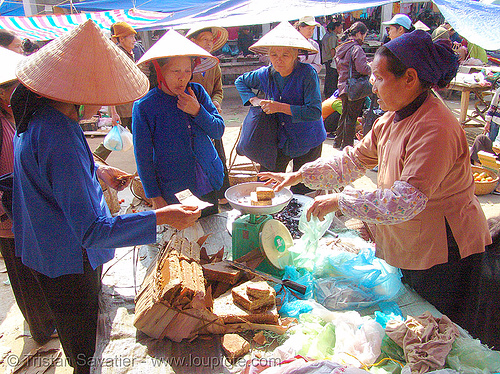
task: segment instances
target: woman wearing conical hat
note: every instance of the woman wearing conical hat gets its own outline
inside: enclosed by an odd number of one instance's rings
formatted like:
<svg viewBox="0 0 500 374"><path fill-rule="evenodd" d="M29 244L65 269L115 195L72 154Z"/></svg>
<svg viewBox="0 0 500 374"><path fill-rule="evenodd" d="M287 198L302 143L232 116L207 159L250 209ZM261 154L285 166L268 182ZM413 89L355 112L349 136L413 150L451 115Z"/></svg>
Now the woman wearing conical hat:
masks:
<svg viewBox="0 0 500 374"><path fill-rule="evenodd" d="M255 71L246 73L236 79L235 85L238 90L244 105L260 106L266 115L276 113L279 117L279 123L276 155L265 155L261 160L253 160L261 163L261 171L285 171L289 162L293 160L293 170L299 170L302 165L320 157L323 141L327 138L321 115L321 96L318 75L312 66L298 61L298 54L313 53L319 53L296 29L287 22L282 22L249 48L255 53L268 54L272 65L267 67L263 67ZM303 185L297 185L292 188L294 193L303 194L312 191ZM261 99L256 96L256 89L265 93L266 99Z"/></svg>
<svg viewBox="0 0 500 374"><path fill-rule="evenodd" d="M228 39L228 31L222 27L212 26L206 27L191 28L186 35L187 38L210 53L218 50L224 46ZM213 103L220 114L222 110L221 104L223 99L222 76L220 65L217 65L206 71L193 74L191 82L198 83L203 86L211 98ZM223 144L222 139L214 139L214 145L220 158L223 163L224 169L224 175L223 186L218 192L218 198L219 204L226 204L225 192L230 186L228 174L229 174L226 164L226 156Z"/></svg>
<svg viewBox="0 0 500 374"><path fill-rule="evenodd" d="M148 50L138 63L139 65L150 62L155 66L159 85L134 104L133 117L134 150L139 174L147 197L152 199L154 208L178 202L175 193L188 189L199 198L214 205L202 210L202 216L218 212L217 190L221 188L223 180L223 164L216 151L211 139L220 139L224 131L224 122L203 86L197 83L190 83L192 74L205 71L215 66L219 61L209 53L174 30L170 30Z"/></svg>
<svg viewBox="0 0 500 374"><path fill-rule="evenodd" d="M7 195L5 191L0 208L0 251L5 263L13 293L17 304L27 322L32 338L39 344L44 344L50 339L55 327L52 314L41 292L40 286L28 267L26 267L15 253L15 243L8 205ZM10 104L10 96L19 83L15 74L16 65L24 58L22 55L5 48L0 48L0 59L3 65L0 74L0 175L5 175L13 172L13 140L15 133L15 126L14 119Z"/></svg>
<svg viewBox="0 0 500 374"><path fill-rule="evenodd" d="M89 373L95 347L100 281L102 265L114 257L114 248L156 242L156 224L168 224L181 229L193 224L200 214L198 208L179 205L169 206L158 210L112 217L106 205L98 179L119 191L128 184L125 172L108 166L96 165L78 121L78 105L94 106L115 105L134 101L147 93L149 86L147 79L132 61L124 56L111 41L106 38L93 22L89 20L45 46L36 53L24 59L17 67L16 74L21 83L14 92L11 100L18 133L14 138L14 185L13 212L16 253L33 272L54 315L57 331L66 356L75 373Z"/></svg>

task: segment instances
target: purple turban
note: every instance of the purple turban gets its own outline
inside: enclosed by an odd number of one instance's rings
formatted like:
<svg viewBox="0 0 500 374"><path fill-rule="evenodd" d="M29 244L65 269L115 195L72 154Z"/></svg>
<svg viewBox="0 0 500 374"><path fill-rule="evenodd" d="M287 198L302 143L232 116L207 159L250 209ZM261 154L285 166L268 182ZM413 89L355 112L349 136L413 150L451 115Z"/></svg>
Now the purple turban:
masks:
<svg viewBox="0 0 500 374"><path fill-rule="evenodd" d="M423 30L416 30L410 33L406 33L384 45L408 68L414 68L416 71L420 80L443 87L447 85L456 75L458 68L458 59L451 47L451 42L448 40L440 40L433 42L431 36Z"/></svg>

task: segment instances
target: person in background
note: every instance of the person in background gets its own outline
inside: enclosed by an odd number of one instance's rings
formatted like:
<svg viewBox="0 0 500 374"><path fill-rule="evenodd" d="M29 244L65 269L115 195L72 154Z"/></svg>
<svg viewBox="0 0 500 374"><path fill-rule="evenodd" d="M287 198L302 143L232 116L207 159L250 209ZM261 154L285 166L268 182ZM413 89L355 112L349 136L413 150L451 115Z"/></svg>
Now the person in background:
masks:
<svg viewBox="0 0 500 374"><path fill-rule="evenodd" d="M78 109L79 105L96 106L133 101L147 93L149 86L147 79L140 71L102 32L91 19L51 42L35 54L27 57L17 65L16 74L21 83L12 94L11 103L17 129L14 140L13 228L17 256L31 269L53 314L58 335L66 357L76 374L90 373L95 347L102 265L114 257L114 248L155 243L157 225L168 224L180 230L193 225L201 213L196 206L172 205L160 209L112 217L106 204L98 178L111 187L122 191L132 180L125 172L109 166L96 164L82 130L78 123ZM87 53L91 47L94 53Z"/></svg>
<svg viewBox="0 0 500 374"><path fill-rule="evenodd" d="M26 38L26 39L23 40L22 45L23 50L25 55L30 55L34 53L40 49L40 46L35 42L31 41L31 40Z"/></svg>
<svg viewBox="0 0 500 374"><path fill-rule="evenodd" d="M22 39L17 36L14 32L4 29L0 29L0 46L8 49L14 52L21 54L25 53L24 52L22 45Z"/></svg>
<svg viewBox="0 0 500 374"><path fill-rule="evenodd" d="M321 96L318 76L312 65L298 61L298 55L308 53L318 53L316 49L298 32L287 22L282 22L249 48L256 53L269 55L271 66L262 67L255 71L245 73L236 79L235 84L244 105L260 106L265 114L277 113L280 121L283 125L278 128L277 154L274 160L268 159L270 165L276 164L272 171L285 171L289 163L293 160L293 170L298 170L304 164L320 157L323 142L326 138L326 134L321 116ZM292 188L293 193L304 194L312 191L301 184ZM254 90L259 90L265 93L267 99L262 99L256 96ZM261 164L261 171L271 170Z"/></svg>
<svg viewBox="0 0 500 374"><path fill-rule="evenodd" d="M471 145L469 152L470 152L471 165L481 165L481 163L478 155L479 151L483 151L495 155L500 162L500 155L497 155L493 148L493 143L487 135L483 134L480 134L475 137L472 147Z"/></svg>
<svg viewBox="0 0 500 374"><path fill-rule="evenodd" d="M204 49L209 53L220 49L228 41L228 33L226 29L221 27L204 27L189 30L186 37ZM191 82L198 83L203 86L211 98L214 105L220 114L222 110L221 104L223 99L222 78L221 67L218 64L207 71L193 74ZM224 167L224 179L222 187L218 192L219 205L227 204L227 200L225 197L225 192L230 186L227 166L227 162L222 139L213 139L215 147Z"/></svg>
<svg viewBox="0 0 500 374"><path fill-rule="evenodd" d="M350 74L350 68L352 65L352 76L357 77L364 75L370 75L371 72L370 67L367 63L366 55L361 47L368 31L367 27L361 22L356 22L345 32L348 36L347 41L339 45L336 49L336 62L339 75L339 82L338 86L339 92L339 96L342 101L342 113L336 133L334 144L335 148L343 148L354 144L356 122L362 111L365 102L365 98L354 101L349 100L347 93L347 80Z"/></svg>
<svg viewBox="0 0 500 374"><path fill-rule="evenodd" d="M412 25L411 19L405 14L397 14L390 20L381 24L386 25L386 29L389 39L393 40L400 36L404 34L416 30Z"/></svg>
<svg viewBox="0 0 500 374"><path fill-rule="evenodd" d="M111 39L128 58L135 62L137 61L133 52L136 42L136 36L137 32L126 22L115 22L111 27ZM132 132L132 112L133 102L120 105L112 105L108 107L113 127L119 124L127 128ZM103 143L100 143L93 153L103 161L107 161L106 160L112 151L105 147ZM145 70L141 69L145 74Z"/></svg>
<svg viewBox="0 0 500 374"><path fill-rule="evenodd" d="M315 69L318 74L322 69L320 52L320 48L317 42L312 39L312 36L316 27L320 25L318 22L316 22L313 16L304 16L295 23L295 28L299 31L301 35L309 41L318 52L319 53L308 54L299 56L299 60L304 63L308 63Z"/></svg>
<svg viewBox="0 0 500 374"><path fill-rule="evenodd" d="M253 35L249 26L240 26L239 28L237 41L238 47L240 51L245 57L249 55L252 55L252 53L249 49L250 46L254 43L253 39Z"/></svg>
<svg viewBox="0 0 500 374"><path fill-rule="evenodd" d="M450 37L450 40L454 43L462 44L462 39L460 36L453 28L448 22L445 22L444 26L448 29Z"/></svg>
<svg viewBox="0 0 500 374"><path fill-rule="evenodd" d="M333 139L335 136L335 132L337 128L342 112L342 102L340 98L336 95L338 92L338 91L330 97L322 102L322 116L327 134L327 138Z"/></svg>
<svg viewBox="0 0 500 374"><path fill-rule="evenodd" d="M159 85L134 104L133 113L133 139L138 173L142 182L146 196L151 199L155 208L178 202L175 194L188 189L196 196L213 205L202 210L202 216L218 213L218 203L217 192L223 186L224 168L211 139L221 139L225 129L224 122L208 94L201 84L190 82L193 74L204 72L217 65L218 60L209 53L174 30L170 30L150 48L138 63L138 66L151 62L156 69Z"/></svg>
<svg viewBox="0 0 500 374"><path fill-rule="evenodd" d="M135 43L132 51L134 55L134 61L136 62L144 55L146 51L142 43L142 41L139 37L139 35L136 35L136 41Z"/></svg>
<svg viewBox="0 0 500 374"><path fill-rule="evenodd" d="M12 289L17 304L23 316L29 327L30 333L33 338L41 346L50 340L55 328L54 317L44 297L38 282L29 269L16 254L14 235L12 231L12 222L8 206L0 208L0 252L4 260ZM0 58L2 62L2 67L0 74L0 176L13 172L14 157L13 146L13 139L15 135L15 124L10 101L12 93L19 83L15 74L15 66L22 61L24 56L4 48L0 48Z"/></svg>
<svg viewBox="0 0 500 374"><path fill-rule="evenodd" d="M387 112L375 122L372 131L354 147L348 147L330 159L321 159L305 165L297 172L285 174L261 173L260 177L274 184L275 190L301 182L315 189L330 190L345 186L343 192L317 197L307 213L307 218L314 216L323 221L326 214L339 210L345 215L376 225L376 256L401 269L403 274L402 280L454 322L467 329L475 324L471 319L477 282L485 246L492 242L485 216L478 200L474 193L475 187L470 164L468 144L465 133L454 115L429 89L435 85L445 87L457 73L458 63L449 43L435 42L423 31L417 30L403 35L379 48L372 63L373 92L377 94L381 109ZM356 189L347 185L375 166L379 166L377 189L369 192Z"/></svg>
<svg viewBox="0 0 500 374"><path fill-rule="evenodd" d="M489 139L494 143L497 138L499 133L500 125L500 87L496 89L496 90L491 101L490 105L485 118L486 125L485 125L483 133L488 135Z"/></svg>
<svg viewBox="0 0 500 374"><path fill-rule="evenodd" d="M330 98L337 89L338 85L338 73L334 57L335 57L335 49L339 43L339 36L343 31L342 20L335 20L327 25L327 30L328 32L322 40L322 60L326 70L324 88L324 94L326 98Z"/></svg>
<svg viewBox="0 0 500 374"><path fill-rule="evenodd" d="M112 34L111 39L117 43L117 45L132 61L137 62L133 52L136 42L136 36L137 32L126 22L116 22L111 26ZM113 124L118 123L132 131L132 109L133 103L127 103L129 104L115 106L111 108Z"/></svg>

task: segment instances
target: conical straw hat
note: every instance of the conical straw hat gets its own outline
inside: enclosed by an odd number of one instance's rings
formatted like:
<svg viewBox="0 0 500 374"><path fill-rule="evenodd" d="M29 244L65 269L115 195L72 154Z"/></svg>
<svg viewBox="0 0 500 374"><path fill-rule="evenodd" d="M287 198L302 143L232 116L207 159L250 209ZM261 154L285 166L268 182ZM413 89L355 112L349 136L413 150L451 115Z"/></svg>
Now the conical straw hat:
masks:
<svg viewBox="0 0 500 374"><path fill-rule="evenodd" d="M213 36L213 46L212 51L216 51L223 47L226 43L228 39L228 32L225 28L216 26L205 26L203 27L199 26L190 29L186 35L188 39L194 34L199 32L203 30L211 31Z"/></svg>
<svg viewBox="0 0 500 374"><path fill-rule="evenodd" d="M26 57L24 56L2 47L0 47L0 61L2 61L2 67L0 70L0 85L1 85L17 80L16 74L15 73L17 64Z"/></svg>
<svg viewBox="0 0 500 374"><path fill-rule="evenodd" d="M24 59L18 66L16 72L17 76L22 83L32 91L50 99L68 103L88 105L117 105L132 102L145 95L149 89L149 81L132 60L128 57L102 33L93 21L89 20L51 42L32 55Z"/></svg>
<svg viewBox="0 0 500 374"><path fill-rule="evenodd" d="M308 40L287 21L283 21L266 34L249 48L252 52L260 54L268 54L270 47L291 47L299 49L299 54L306 54L304 53L314 54L319 52Z"/></svg>
<svg viewBox="0 0 500 374"><path fill-rule="evenodd" d="M166 34L157 41L141 58L137 63L139 65L154 60L165 58L183 56L196 57L200 57L201 59L200 63L194 68L193 73L199 73L208 70L217 65L219 60L199 46L183 36L174 30L169 30Z"/></svg>
<svg viewBox="0 0 500 374"><path fill-rule="evenodd" d="M414 29L419 29L425 31L430 31L430 29L426 24L419 20L420 21L415 22L413 26L416 28Z"/></svg>

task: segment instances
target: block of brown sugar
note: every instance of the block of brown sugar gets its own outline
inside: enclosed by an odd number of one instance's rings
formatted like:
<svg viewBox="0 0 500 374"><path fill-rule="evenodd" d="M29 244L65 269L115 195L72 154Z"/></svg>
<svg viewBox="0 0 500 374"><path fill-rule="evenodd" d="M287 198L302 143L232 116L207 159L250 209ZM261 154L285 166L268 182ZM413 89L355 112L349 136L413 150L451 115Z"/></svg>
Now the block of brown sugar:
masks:
<svg viewBox="0 0 500 374"><path fill-rule="evenodd" d="M207 281L218 281L231 284L235 284L238 280L241 274L240 270L236 269L224 260L219 262L211 263L203 265L203 273Z"/></svg>
<svg viewBox="0 0 500 374"><path fill-rule="evenodd" d="M250 348L250 344L243 338L237 334L225 334L222 338L221 344L229 360L232 361L244 355L249 352Z"/></svg>
<svg viewBox="0 0 500 374"><path fill-rule="evenodd" d="M269 308L275 306L275 294L274 290L268 289L266 294L262 293L263 296L259 297L254 297L249 295L247 289L248 285L257 282L250 281L244 283L239 286L232 289L232 294L234 302L241 307L248 311L252 311L264 308Z"/></svg>
<svg viewBox="0 0 500 374"><path fill-rule="evenodd" d="M273 199L275 197L275 193L273 189L268 187L257 187L256 190L257 201L264 201Z"/></svg>
<svg viewBox="0 0 500 374"><path fill-rule="evenodd" d="M273 287L272 287L265 281L251 281L246 283L247 285L246 289L248 296L255 298L262 298L266 297L270 295L273 295L273 297L276 297L276 293Z"/></svg>
<svg viewBox="0 0 500 374"><path fill-rule="evenodd" d="M251 192L250 197L251 195L250 201L252 206L263 206L272 205L272 200L258 200L257 195L258 194L254 191L255 192Z"/></svg>
<svg viewBox="0 0 500 374"><path fill-rule="evenodd" d="M275 305L260 309L251 311L246 310L235 304L231 290L230 290L225 293L214 300L213 307L213 313L221 319L223 323L227 324L236 323L242 323L247 322L263 324L278 324L279 316Z"/></svg>

